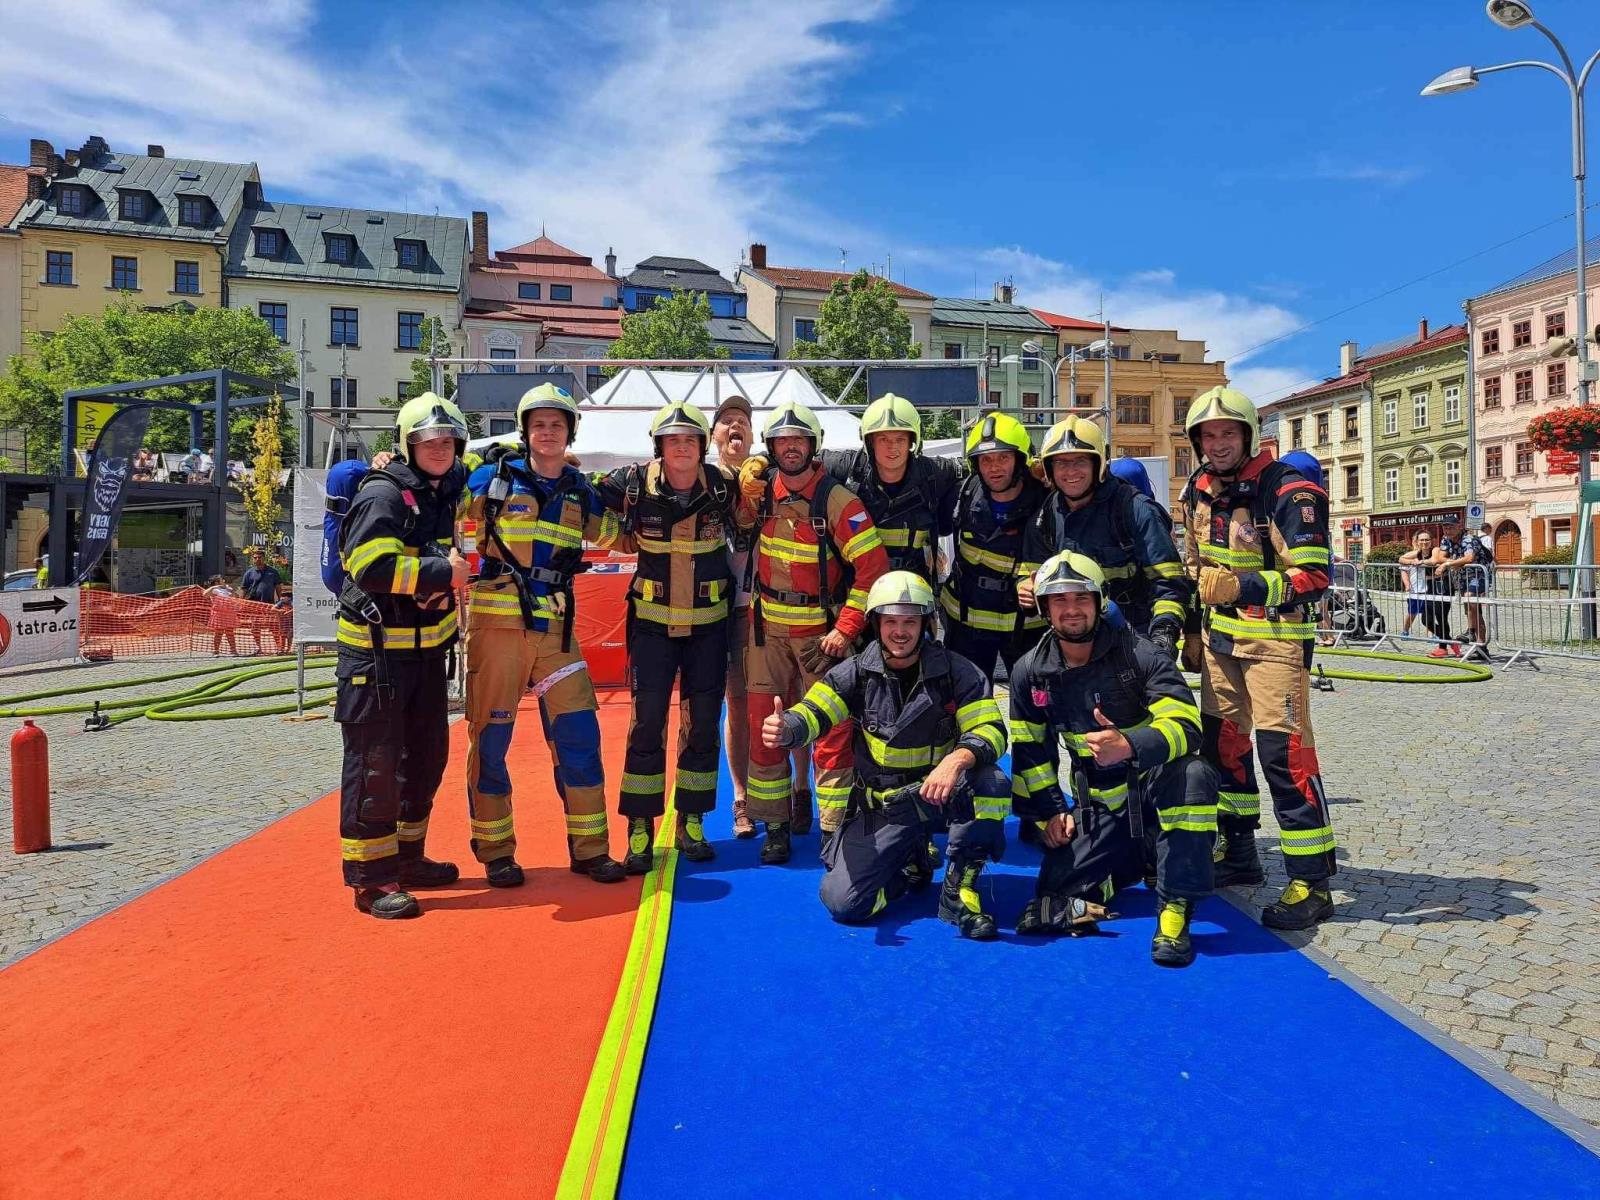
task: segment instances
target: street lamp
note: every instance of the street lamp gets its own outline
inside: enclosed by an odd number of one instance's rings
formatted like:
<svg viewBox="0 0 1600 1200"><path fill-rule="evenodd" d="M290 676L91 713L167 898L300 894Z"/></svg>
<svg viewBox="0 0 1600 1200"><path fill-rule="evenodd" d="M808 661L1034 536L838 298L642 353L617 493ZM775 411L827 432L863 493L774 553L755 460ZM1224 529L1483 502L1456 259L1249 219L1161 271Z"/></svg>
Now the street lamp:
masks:
<svg viewBox="0 0 1600 1200"><path fill-rule="evenodd" d="M1579 406L1590 404L1590 385L1597 372L1589 356L1586 270L1585 195L1585 89L1590 73L1600 59L1599 50L1578 70L1561 40L1535 18L1531 5L1521 0L1486 0L1487 17L1503 28L1513 30L1529 26L1539 31L1555 48L1562 66L1538 60L1523 60L1484 67L1457 67L1437 77L1422 90L1422 96L1442 95L1473 88L1483 75L1530 66L1547 71L1561 79L1569 91L1572 132L1572 173L1575 186L1576 281L1576 309ZM1579 453L1579 480L1580 502L1590 478L1589 453ZM1578 566L1583 557L1590 557L1589 547L1579 547ZM1594 619L1592 608L1586 614L1586 625ZM1592 627L1585 634L1593 636Z"/></svg>

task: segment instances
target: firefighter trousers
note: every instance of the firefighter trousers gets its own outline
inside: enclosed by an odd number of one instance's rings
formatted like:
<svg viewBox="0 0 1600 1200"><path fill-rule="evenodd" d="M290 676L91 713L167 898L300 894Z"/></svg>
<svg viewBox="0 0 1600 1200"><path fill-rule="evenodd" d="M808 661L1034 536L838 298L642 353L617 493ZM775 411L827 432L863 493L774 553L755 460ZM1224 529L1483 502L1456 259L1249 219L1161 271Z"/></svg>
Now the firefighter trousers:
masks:
<svg viewBox="0 0 1600 1200"><path fill-rule="evenodd" d="M448 758L448 685L444 650L416 655L388 654L389 688L380 687L371 655L340 648L335 719L340 723L343 742L340 825L344 883L360 889L397 882L401 861L421 859L433 801Z"/></svg>
<svg viewBox="0 0 1600 1200"><path fill-rule="evenodd" d="M1326 881L1335 871L1335 839L1315 748L1310 715L1309 661L1313 650L1307 642L1303 660L1243 659L1205 647L1202 662L1202 705L1203 753L1219 774L1219 825L1225 837L1245 837L1260 826L1260 795L1253 761L1252 730L1280 830L1280 843L1289 877L1315 883Z"/></svg>
<svg viewBox="0 0 1600 1200"><path fill-rule="evenodd" d="M930 830L917 801L899 803L888 809L856 807L824 847L823 860L826 870L819 888L819 897L836 922L847 923L866 920L881 910L879 891L885 904L905 893L906 881L902 871L916 856L925 854ZM969 802L966 811L945 813L950 826L946 854L949 863L998 860L1004 852L1004 818L976 817ZM977 797L986 801L989 810L1002 812L1012 783L997 766L972 769L965 780Z"/></svg>
<svg viewBox="0 0 1600 1200"><path fill-rule="evenodd" d="M1217 829L1217 776L1213 767L1198 755L1189 755L1143 772L1139 787L1129 789L1129 799L1114 811L1095 800L1075 811L1075 837L1060 848L1045 848L1035 894L1085 898L1102 904L1106 882L1140 878L1153 864L1160 899L1200 899L1212 892L1212 851ZM1137 802L1142 806L1143 843L1135 842L1128 805Z"/></svg>
<svg viewBox="0 0 1600 1200"><path fill-rule="evenodd" d="M478 861L486 863L514 856L516 846L512 813L512 783L506 763L520 702L530 686L538 700L543 733L552 758L556 791L563 803L569 849L573 861L586 861L609 853L596 697L583 659L576 649L564 649L562 630L530 631L513 626L482 625L468 628L466 700L469 740L467 779L472 848Z"/></svg>
<svg viewBox="0 0 1600 1200"><path fill-rule="evenodd" d="M785 749L767 749L759 733L767 716L774 712L774 699L781 699L787 709L797 703L820 675L809 671L800 660L821 640L819 636L793 637L777 635L769 628L760 646L753 639L746 652L745 671L751 744L747 794L749 816L756 822L785 822L791 819L791 753ZM816 796L823 830L830 832L843 825L853 782L853 721L840 722L814 744L813 757Z"/></svg>
<svg viewBox="0 0 1600 1200"><path fill-rule="evenodd" d="M666 730L675 682L680 694L680 724L674 798L675 810L685 814L704 814L715 808L720 743L719 728L728 662L728 623L723 620L682 637L669 637L656 623L633 620L628 637L633 704L618 810L626 817L658 818L664 813L666 784Z"/></svg>

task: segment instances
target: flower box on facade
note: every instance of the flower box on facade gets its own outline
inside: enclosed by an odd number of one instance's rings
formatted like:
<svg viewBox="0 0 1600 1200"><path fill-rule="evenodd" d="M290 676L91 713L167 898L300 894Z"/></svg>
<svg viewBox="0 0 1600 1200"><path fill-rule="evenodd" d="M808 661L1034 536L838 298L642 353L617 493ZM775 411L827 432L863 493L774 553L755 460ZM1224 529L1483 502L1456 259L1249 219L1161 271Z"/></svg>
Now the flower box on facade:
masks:
<svg viewBox="0 0 1600 1200"><path fill-rule="evenodd" d="M1529 421L1527 430L1532 446L1540 450L1590 451L1600 447L1600 406L1556 408Z"/></svg>

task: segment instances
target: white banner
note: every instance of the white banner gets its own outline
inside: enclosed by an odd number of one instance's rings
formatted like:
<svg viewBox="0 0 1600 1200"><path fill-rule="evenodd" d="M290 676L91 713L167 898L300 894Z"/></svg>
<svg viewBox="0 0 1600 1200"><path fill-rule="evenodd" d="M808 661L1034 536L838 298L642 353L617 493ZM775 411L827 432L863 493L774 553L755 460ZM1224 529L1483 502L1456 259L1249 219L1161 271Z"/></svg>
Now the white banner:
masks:
<svg viewBox="0 0 1600 1200"><path fill-rule="evenodd" d="M0 668L73 659L79 656L80 634L80 597L77 587L72 588L0 592Z"/></svg>
<svg viewBox="0 0 1600 1200"><path fill-rule="evenodd" d="M297 468L294 474L293 518L294 532L293 563L293 636L296 644L309 642L333 644L337 633L337 600L324 586L321 571L321 559L328 470Z"/></svg>

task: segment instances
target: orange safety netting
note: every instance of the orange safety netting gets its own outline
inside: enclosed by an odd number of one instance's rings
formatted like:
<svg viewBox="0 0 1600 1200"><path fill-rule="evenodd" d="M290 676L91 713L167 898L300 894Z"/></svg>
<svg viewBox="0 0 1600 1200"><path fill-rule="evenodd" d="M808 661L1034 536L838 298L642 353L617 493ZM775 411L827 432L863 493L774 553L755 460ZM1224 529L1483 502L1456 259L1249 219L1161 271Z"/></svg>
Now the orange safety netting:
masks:
<svg viewBox="0 0 1600 1200"><path fill-rule="evenodd" d="M81 593L81 656L93 659L194 655L263 656L292 652L292 612L265 603L207 594L201 587L191 585L164 597L121 594L102 589L85 588Z"/></svg>

